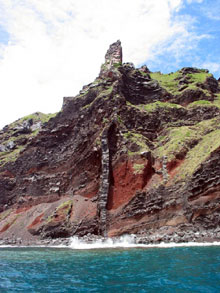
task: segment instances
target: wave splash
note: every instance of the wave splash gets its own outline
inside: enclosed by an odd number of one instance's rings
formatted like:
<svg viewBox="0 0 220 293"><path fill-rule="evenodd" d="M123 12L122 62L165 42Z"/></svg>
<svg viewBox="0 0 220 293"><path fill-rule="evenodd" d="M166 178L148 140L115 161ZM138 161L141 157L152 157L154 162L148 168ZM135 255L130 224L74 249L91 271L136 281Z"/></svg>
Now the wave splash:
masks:
<svg viewBox="0 0 220 293"><path fill-rule="evenodd" d="M124 248L135 247L139 244L136 244L134 235L125 235L120 237L114 238L98 239L91 241L87 241L83 239L81 239L77 237L72 237L71 240L69 247L73 249L91 249L110 248Z"/></svg>
<svg viewBox="0 0 220 293"><path fill-rule="evenodd" d="M135 235L125 235L120 237L114 238L99 239L93 240L88 241L81 238L81 239L77 237L72 237L70 243L68 247L72 249L95 249L116 248L153 248L157 247L160 248L181 247L202 246L220 246L220 242L214 242L210 243L206 242L198 242L176 243L166 243L162 242L158 244L144 244L138 243L137 244Z"/></svg>

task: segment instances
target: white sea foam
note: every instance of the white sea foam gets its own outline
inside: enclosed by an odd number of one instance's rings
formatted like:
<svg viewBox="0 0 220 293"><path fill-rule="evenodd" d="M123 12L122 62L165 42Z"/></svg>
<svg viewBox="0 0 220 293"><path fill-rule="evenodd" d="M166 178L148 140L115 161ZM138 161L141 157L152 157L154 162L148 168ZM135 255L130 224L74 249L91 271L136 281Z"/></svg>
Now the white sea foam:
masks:
<svg viewBox="0 0 220 293"><path fill-rule="evenodd" d="M135 247L138 245L135 243L135 239L134 235L126 235L116 238L107 238L103 240L104 239L98 239L94 241L88 242L85 240L81 239L77 237L72 237L69 247L73 249L91 249L110 248L118 248L122 247L124 248Z"/></svg>
<svg viewBox="0 0 220 293"><path fill-rule="evenodd" d="M140 244L136 243L136 235L125 235L120 237L114 238L98 239L93 241L89 241L89 242L82 238L74 237L70 238L70 245L61 244L55 245L51 244L47 245L27 245L29 246L21 245L0 245L0 249L3 248L59 248L65 248L77 250L101 249L105 249L128 248L161 248L184 247L191 247L214 246L220 246L220 242L193 242L177 243L173 242L167 243L162 242L158 244Z"/></svg>
<svg viewBox="0 0 220 293"><path fill-rule="evenodd" d="M208 242L202 243L198 242L176 243L166 243L162 242L158 244L137 244L135 241L135 235L126 235L116 238L99 239L95 241L88 242L84 240L77 237L72 237L70 244L68 247L72 249L96 249L117 248L162 248L181 247L202 246L220 246L220 242L214 242L210 243Z"/></svg>

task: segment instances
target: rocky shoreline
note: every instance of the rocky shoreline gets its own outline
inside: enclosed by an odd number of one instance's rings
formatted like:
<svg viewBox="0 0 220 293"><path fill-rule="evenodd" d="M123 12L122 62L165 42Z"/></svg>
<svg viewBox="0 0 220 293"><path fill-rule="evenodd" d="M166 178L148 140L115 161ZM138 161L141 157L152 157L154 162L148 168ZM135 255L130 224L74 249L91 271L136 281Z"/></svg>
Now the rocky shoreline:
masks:
<svg viewBox="0 0 220 293"><path fill-rule="evenodd" d="M208 243L219 242L220 246L220 228L206 231L199 231L195 232L191 231L181 231L168 234L157 234L155 233L150 235L150 233L146 234L142 233L142 235L138 234L124 235L120 237L115 237L111 238L105 237L89 234L82 237L75 237L80 243L85 244L104 243L111 239L112 244L118 243L122 243L123 247L123 237L127 237L127 241L130 241L130 244L139 245L157 245L163 243L167 244L172 243L177 244L186 243ZM0 247L3 246L28 247L53 247L62 246L66 247L70 246L74 238L73 236L69 238L59 238L53 239L49 238L47 239L27 240L23 240L20 238L4 238L0 239Z"/></svg>

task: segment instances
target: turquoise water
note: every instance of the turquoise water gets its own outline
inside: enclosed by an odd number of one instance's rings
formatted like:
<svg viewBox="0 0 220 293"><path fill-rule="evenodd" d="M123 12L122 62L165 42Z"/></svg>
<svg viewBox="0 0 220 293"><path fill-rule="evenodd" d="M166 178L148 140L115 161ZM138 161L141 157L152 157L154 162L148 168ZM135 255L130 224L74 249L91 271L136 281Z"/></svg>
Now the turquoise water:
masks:
<svg viewBox="0 0 220 293"><path fill-rule="evenodd" d="M125 249L76 250L68 249L40 248L0 248L0 292L220 292L220 247L179 247L177 248Z"/></svg>

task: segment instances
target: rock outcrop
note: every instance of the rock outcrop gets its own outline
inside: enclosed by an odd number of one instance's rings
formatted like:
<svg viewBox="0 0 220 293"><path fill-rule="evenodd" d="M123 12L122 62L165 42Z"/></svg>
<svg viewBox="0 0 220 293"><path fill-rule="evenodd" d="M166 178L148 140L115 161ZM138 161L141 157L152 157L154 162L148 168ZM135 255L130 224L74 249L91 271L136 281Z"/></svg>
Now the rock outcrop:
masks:
<svg viewBox="0 0 220 293"><path fill-rule="evenodd" d="M37 238L51 238L92 235L117 236L127 233L135 233L140 236L150 235L150 239L162 240L175 238L189 240L184 233L198 233L202 235L219 234L220 216L220 89L219 82L206 70L194 68L184 68L174 73L166 74L151 71L145 66L136 69L132 63L122 63L122 50L120 41L116 41L107 52L99 76L91 83L85 86L76 97L64 97L62 110L54 116L37 113L19 120L5 127L0 133L0 238L16 237L32 241Z"/></svg>

